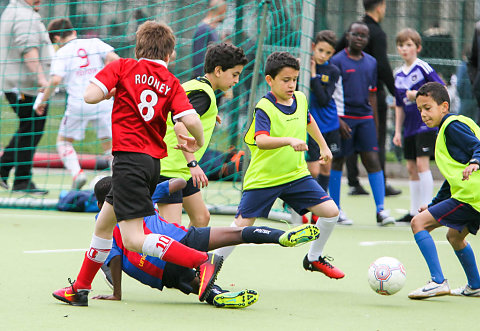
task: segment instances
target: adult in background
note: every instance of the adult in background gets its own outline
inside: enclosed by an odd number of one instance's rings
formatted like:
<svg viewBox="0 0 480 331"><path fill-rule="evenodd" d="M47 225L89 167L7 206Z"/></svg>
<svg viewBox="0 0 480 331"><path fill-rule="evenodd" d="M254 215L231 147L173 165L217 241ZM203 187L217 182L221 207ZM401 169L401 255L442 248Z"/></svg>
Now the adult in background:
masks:
<svg viewBox="0 0 480 331"><path fill-rule="evenodd" d="M480 42L480 21L478 21L475 26L474 36L471 51L471 53L468 59L468 65L467 63L468 71L472 87L472 91L475 98L477 102L477 106L480 106L480 59L479 55L480 51L479 52ZM477 113L477 119L480 118ZM478 119L476 123L479 123Z"/></svg>
<svg viewBox="0 0 480 331"><path fill-rule="evenodd" d="M220 23L224 21L227 7L225 0L210 0L207 15L198 25L193 38L193 48L192 55L193 53L192 65L193 71L192 78L204 75L203 66L205 56L208 44L218 42L220 39L219 33L215 30Z"/></svg>
<svg viewBox="0 0 480 331"><path fill-rule="evenodd" d="M363 4L365 11L362 21L366 23L369 29L370 38L364 52L374 57L377 61L377 86L378 136L379 157L382 169L385 175L385 157L386 151L385 147L386 141L387 113L388 107L386 101L386 94L384 87L385 85L392 96L395 92L394 79L390 65L387 56L387 39L385 33L379 24L385 16L386 10L386 0L363 0ZM347 164L348 181L351 188L349 194L355 195L364 194L368 194L360 184L358 178L357 153L347 158L346 166ZM385 196L391 196L400 194L401 190L396 189L387 183L385 177ZM347 47L346 33L345 33L336 48L337 53Z"/></svg>
<svg viewBox="0 0 480 331"><path fill-rule="evenodd" d="M32 162L35 149L43 134L46 119L47 109L37 112L33 110L33 103L38 92L48 85L45 73L49 71L50 60L53 54L53 49L45 27L38 12L41 0L10 0L9 4L2 13L0 20L0 86L12 108L20 120L19 127L4 150L0 160L0 186L5 189L9 188L7 182L11 170L15 166L15 175L12 190L41 195L48 194L46 190L36 188L32 180Z"/></svg>

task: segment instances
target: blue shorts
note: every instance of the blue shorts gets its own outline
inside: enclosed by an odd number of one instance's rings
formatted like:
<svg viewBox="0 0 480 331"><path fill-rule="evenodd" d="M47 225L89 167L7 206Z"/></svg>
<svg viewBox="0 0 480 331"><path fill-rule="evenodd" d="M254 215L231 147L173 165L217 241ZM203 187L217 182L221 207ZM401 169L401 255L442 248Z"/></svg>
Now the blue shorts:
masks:
<svg viewBox="0 0 480 331"><path fill-rule="evenodd" d="M356 152L367 152L374 151L378 152L378 148L377 131L374 120L373 118L361 119L342 118L349 126L352 130L351 134L351 138L341 140L341 148L340 157L346 157L355 153Z"/></svg>
<svg viewBox="0 0 480 331"><path fill-rule="evenodd" d="M240 215L245 218L267 217L276 199L280 198L297 212L302 215L308 212L308 208L332 199L328 195L314 179L310 175L297 180L277 186L267 188L255 189L243 191L242 197L238 207L236 217Z"/></svg>
<svg viewBox="0 0 480 331"><path fill-rule="evenodd" d="M439 223L447 227L452 228L461 232L466 226L471 234L476 234L479 228L480 222L480 213L470 205L459 201L453 198L449 198L438 203L428 208L428 210Z"/></svg>
<svg viewBox="0 0 480 331"><path fill-rule="evenodd" d="M337 157L340 152L341 138L339 129L335 129L337 130L330 131L326 133L322 133L323 136L328 146L332 153L333 157ZM314 162L319 160L320 154L320 150L318 145L314 139L309 135L307 135L307 142L308 150L305 156L307 162Z"/></svg>

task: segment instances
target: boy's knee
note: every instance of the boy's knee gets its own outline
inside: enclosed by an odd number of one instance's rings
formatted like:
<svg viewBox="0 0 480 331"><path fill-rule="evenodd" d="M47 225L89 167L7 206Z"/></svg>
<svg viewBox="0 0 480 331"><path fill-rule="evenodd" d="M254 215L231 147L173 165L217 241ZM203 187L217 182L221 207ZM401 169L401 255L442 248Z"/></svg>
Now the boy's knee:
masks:
<svg viewBox="0 0 480 331"><path fill-rule="evenodd" d="M196 213L194 217L190 220L192 225L196 227L207 227L209 223L210 219L210 213L207 208L204 211L200 213Z"/></svg>
<svg viewBox="0 0 480 331"><path fill-rule="evenodd" d="M414 234L426 229L424 222L417 215L413 217L411 221L411 228Z"/></svg>

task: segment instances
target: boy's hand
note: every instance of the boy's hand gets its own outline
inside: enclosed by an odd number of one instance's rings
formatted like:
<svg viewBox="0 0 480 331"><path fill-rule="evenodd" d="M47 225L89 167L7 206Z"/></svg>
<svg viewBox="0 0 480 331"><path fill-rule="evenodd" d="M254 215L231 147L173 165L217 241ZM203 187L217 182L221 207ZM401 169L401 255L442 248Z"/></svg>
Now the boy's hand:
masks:
<svg viewBox="0 0 480 331"><path fill-rule="evenodd" d="M216 123L221 124L222 122L222 120L220 116L218 115L216 115Z"/></svg>
<svg viewBox="0 0 480 331"><path fill-rule="evenodd" d="M178 144L172 148L176 149L181 150L186 152L193 153L200 149L195 138L183 135L184 134L179 134L178 136L182 139L186 141L184 144Z"/></svg>
<svg viewBox="0 0 480 331"><path fill-rule="evenodd" d="M300 152L309 150L307 144L303 140L295 138L290 138L290 145L294 150Z"/></svg>
<svg viewBox="0 0 480 331"><path fill-rule="evenodd" d="M480 166L477 164L469 164L463 171L463 176L462 181L468 180L471 174L479 169Z"/></svg>
<svg viewBox="0 0 480 331"><path fill-rule="evenodd" d="M99 295L92 298L92 299L99 300L107 300L120 301L121 299L112 294L113 295Z"/></svg>
<svg viewBox="0 0 480 331"><path fill-rule="evenodd" d="M311 61L311 76L312 78L316 77L316 63L314 59L313 58L312 56Z"/></svg>
<svg viewBox="0 0 480 331"><path fill-rule="evenodd" d="M394 145L399 146L397 147L402 147L402 143L401 136L399 133L398 135L396 131L395 134L393 138L393 141Z"/></svg>
<svg viewBox="0 0 480 331"><path fill-rule="evenodd" d="M319 161L320 159L320 164L326 164L330 162L332 160L333 156L330 149L328 147L324 149L322 148L320 152L320 156Z"/></svg>
<svg viewBox="0 0 480 331"><path fill-rule="evenodd" d="M340 133L342 138L345 139L349 139L351 138L351 134L352 130L348 125L346 122L339 118L340 126Z"/></svg>
<svg viewBox="0 0 480 331"><path fill-rule="evenodd" d="M115 96L116 92L116 88L114 88L106 94L104 98L106 100L107 100Z"/></svg>
<svg viewBox="0 0 480 331"><path fill-rule="evenodd" d="M419 213L423 212L423 211L428 209L428 205L424 204L425 205L420 206L418 210Z"/></svg>
<svg viewBox="0 0 480 331"><path fill-rule="evenodd" d="M191 174L194 187L200 188L207 187L208 185L208 179L201 167L197 165L196 167L190 168L189 169Z"/></svg>
<svg viewBox="0 0 480 331"><path fill-rule="evenodd" d="M47 104L46 102L43 102L39 104L35 110L35 113L39 116L40 116L44 115Z"/></svg>
<svg viewBox="0 0 480 331"><path fill-rule="evenodd" d="M416 90L407 90L406 93L407 99L411 101L415 101L416 100L416 96L417 92Z"/></svg>

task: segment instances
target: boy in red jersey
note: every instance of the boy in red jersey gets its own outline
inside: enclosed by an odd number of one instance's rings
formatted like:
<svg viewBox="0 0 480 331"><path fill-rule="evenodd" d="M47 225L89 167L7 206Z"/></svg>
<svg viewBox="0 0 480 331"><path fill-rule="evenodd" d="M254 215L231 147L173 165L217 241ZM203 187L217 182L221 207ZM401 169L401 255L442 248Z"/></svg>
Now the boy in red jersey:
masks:
<svg viewBox="0 0 480 331"><path fill-rule="evenodd" d="M93 279L111 250L113 229L118 222L123 238L123 245L129 250L160 258L165 261L186 267L199 269L200 273L199 297L201 302L208 296L223 261L221 257L208 253L196 251L183 245L167 236L156 234L145 234L143 230L143 217L155 214L151 197L156 187L160 171L160 159L167 156L166 146L163 140L166 129L166 120L170 111L174 120L183 123L194 138L187 139L186 145L175 146L181 149L188 147L195 150L204 144L203 129L199 118L189 101L177 78L167 70L167 66L175 46L175 38L173 32L167 25L148 20L137 29L136 40L135 59L120 59L109 64L92 79L84 94L84 98L87 103L96 103L115 95L112 117L112 153L114 157L113 164L112 187L98 216L90 247L86 254L76 281L69 286L53 292L54 297L75 306L88 306L88 295Z"/></svg>

